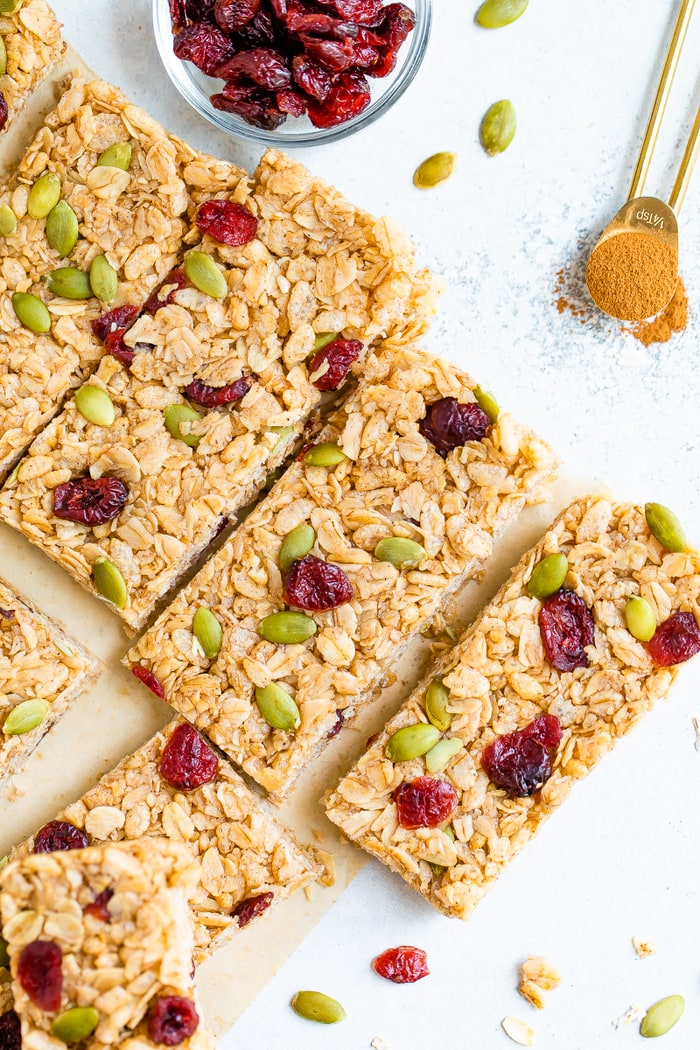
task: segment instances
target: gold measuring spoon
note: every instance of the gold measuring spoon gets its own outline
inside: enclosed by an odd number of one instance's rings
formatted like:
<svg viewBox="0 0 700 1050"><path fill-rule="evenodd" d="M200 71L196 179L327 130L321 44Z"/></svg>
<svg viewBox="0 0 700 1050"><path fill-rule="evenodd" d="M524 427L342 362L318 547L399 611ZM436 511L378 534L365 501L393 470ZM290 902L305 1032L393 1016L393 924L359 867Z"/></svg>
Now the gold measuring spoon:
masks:
<svg viewBox="0 0 700 1050"><path fill-rule="evenodd" d="M678 226L677 219L700 147L700 109L697 114L668 204L655 197L639 196L643 189L696 0L682 0L626 203L604 230L591 254L586 273L586 280L591 296L601 310L621 320L639 321L661 312L672 300L678 281ZM613 237L625 237L611 244Z"/></svg>

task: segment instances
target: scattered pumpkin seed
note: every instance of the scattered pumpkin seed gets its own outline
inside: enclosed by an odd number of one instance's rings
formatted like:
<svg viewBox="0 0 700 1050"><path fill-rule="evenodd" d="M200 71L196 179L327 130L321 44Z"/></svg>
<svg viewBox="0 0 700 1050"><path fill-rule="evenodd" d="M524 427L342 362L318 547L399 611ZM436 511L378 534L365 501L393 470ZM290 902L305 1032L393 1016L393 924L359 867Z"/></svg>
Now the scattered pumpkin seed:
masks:
<svg viewBox="0 0 700 1050"><path fill-rule="evenodd" d="M45 228L46 236L49 246L57 252L60 258L64 258L71 253L77 242L79 235L78 220L71 206L65 200L60 200L48 215Z"/></svg>
<svg viewBox="0 0 700 1050"><path fill-rule="evenodd" d="M14 13L19 10L25 0L0 0L0 15L5 15Z"/></svg>
<svg viewBox="0 0 700 1050"><path fill-rule="evenodd" d="M484 411L493 424L497 421L500 411L498 403L493 395L488 391L484 391L480 386L476 386L473 391L475 399L480 408Z"/></svg>
<svg viewBox="0 0 700 1050"><path fill-rule="evenodd" d="M193 617L193 632L203 651L206 658L212 660L219 654L222 645L223 631L220 623L210 609L201 605L196 611Z"/></svg>
<svg viewBox="0 0 700 1050"><path fill-rule="evenodd" d="M118 276L116 271L110 264L105 255L98 255L93 260L90 267L89 280L92 293L103 303L110 304L116 297L118 289Z"/></svg>
<svg viewBox="0 0 700 1050"><path fill-rule="evenodd" d="M291 1001L291 1006L296 1013L307 1020L325 1024L332 1024L340 1022L346 1018L346 1012L339 1002L322 993L313 991L299 991Z"/></svg>
<svg viewBox="0 0 700 1050"><path fill-rule="evenodd" d="M53 271L46 278L47 286L51 292L61 297L73 300L83 300L91 298L92 292L89 275L85 272L75 267L62 267Z"/></svg>
<svg viewBox="0 0 700 1050"><path fill-rule="evenodd" d="M280 427L274 426L269 428L270 432L278 435L277 439L271 450L271 455L277 452L288 443L296 430L292 426Z"/></svg>
<svg viewBox="0 0 700 1050"><path fill-rule="evenodd" d="M527 1023L519 1019L512 1017L506 1017L502 1020L501 1025L505 1033L511 1040L519 1045L529 1047L534 1046L534 1029Z"/></svg>
<svg viewBox="0 0 700 1050"><path fill-rule="evenodd" d="M500 28L510 24L520 18L527 8L529 0L485 0L477 11L476 20L478 24L485 28Z"/></svg>
<svg viewBox="0 0 700 1050"><path fill-rule="evenodd" d="M568 561L565 555L561 553L554 553L543 558L534 568L527 585L528 592L532 597L543 600L555 593L560 589L564 582L569 568Z"/></svg>
<svg viewBox="0 0 700 1050"><path fill-rule="evenodd" d="M425 703L426 713L430 723L443 732L447 731L451 726L453 715L448 711L449 691L440 678L434 678L428 687L425 696Z"/></svg>
<svg viewBox="0 0 700 1050"><path fill-rule="evenodd" d="M674 1027L680 1019L685 1009L685 1001L682 995L671 995L657 1002L649 1008L641 1022L640 1033L643 1037L651 1038L663 1036Z"/></svg>
<svg viewBox="0 0 700 1050"><path fill-rule="evenodd" d="M317 629L315 621L301 612L281 611L269 615L259 622L258 632L265 640L278 644L299 644L304 642L315 635Z"/></svg>
<svg viewBox="0 0 700 1050"><path fill-rule="evenodd" d="M78 1043L84 1040L94 1032L100 1020L98 1011L93 1007L74 1007L63 1012L54 1019L51 1025L51 1035L67 1044Z"/></svg>
<svg viewBox="0 0 700 1050"><path fill-rule="evenodd" d="M683 528L677 516L668 508L658 503L646 503L645 508L645 515L647 524L653 536L670 552L684 552L687 548L687 542Z"/></svg>
<svg viewBox="0 0 700 1050"><path fill-rule="evenodd" d="M0 967L9 968L9 958L7 941L2 937L0 935ZM3 858L6 862L8 858ZM0 870L4 865L0 865Z"/></svg>
<svg viewBox="0 0 700 1050"><path fill-rule="evenodd" d="M95 563L93 569L93 579L95 588L100 595L120 609L126 607L128 592L125 580L119 569L109 560L100 557Z"/></svg>
<svg viewBox="0 0 700 1050"><path fill-rule="evenodd" d="M486 153L491 156L504 152L512 142L517 128L517 121L514 105L508 100L500 100L490 107L482 120L480 131L481 143Z"/></svg>
<svg viewBox="0 0 700 1050"><path fill-rule="evenodd" d="M285 573L294 562L306 556L311 550L317 536L312 526L302 523L290 532L283 541L279 553L279 567Z"/></svg>
<svg viewBox="0 0 700 1050"><path fill-rule="evenodd" d="M301 721L299 709L293 698L283 687L276 683L271 683L265 687L256 687L255 693L256 703L262 716L271 727L281 731L290 732L297 729Z"/></svg>
<svg viewBox="0 0 700 1050"><path fill-rule="evenodd" d="M335 466L347 459L347 455L340 448L337 443L331 442L326 442L315 446L305 453L304 462L313 466L330 467Z"/></svg>
<svg viewBox="0 0 700 1050"><path fill-rule="evenodd" d="M378 560L389 562L399 570L416 567L426 558L426 552L422 545L410 539L401 537L386 537L377 544L374 551L375 556Z"/></svg>
<svg viewBox="0 0 700 1050"><path fill-rule="evenodd" d="M129 169L131 163L132 153L132 146L130 142L123 142L114 144L103 151L97 161L97 166L105 166L118 168L125 171Z"/></svg>
<svg viewBox="0 0 700 1050"><path fill-rule="evenodd" d="M21 735L37 728L45 719L49 712L49 705L45 700L34 698L20 703L11 711L3 725L3 732L7 735Z"/></svg>
<svg viewBox="0 0 700 1050"><path fill-rule="evenodd" d="M51 330L51 317L45 304L36 296L30 293L15 292L12 296L12 303L15 314L22 325L36 334L47 333Z"/></svg>
<svg viewBox="0 0 700 1050"><path fill-rule="evenodd" d="M432 749L440 738L440 730L434 726L426 723L417 723L403 727L395 732L389 739L385 747L385 756L395 763L412 760L425 754Z"/></svg>
<svg viewBox="0 0 700 1050"><path fill-rule="evenodd" d="M638 640L644 642L649 641L655 632L657 624L656 616L652 607L645 599L639 596L633 596L628 599L625 608L625 619L629 632Z"/></svg>
<svg viewBox="0 0 700 1050"><path fill-rule="evenodd" d="M45 172L33 185L29 193L27 201L27 211L32 218L45 218L57 204L61 195L61 181L58 175L52 172Z"/></svg>
<svg viewBox="0 0 700 1050"><path fill-rule="evenodd" d="M9 237L15 234L17 227L17 219L15 214L8 204L2 204L0 207L0 236Z"/></svg>
<svg viewBox="0 0 700 1050"><path fill-rule="evenodd" d="M227 293L228 287L223 270L217 265L211 257L198 250L192 250L187 253L184 262L184 271L191 284L205 294L215 298L223 298Z"/></svg>
<svg viewBox="0 0 700 1050"><path fill-rule="evenodd" d="M116 412L112 401L108 393L100 387L87 383L75 392L75 402L77 410L88 422L101 427L109 427L114 423Z"/></svg>
<svg viewBox="0 0 700 1050"><path fill-rule="evenodd" d="M7 71L7 53L4 36L0 35L0 77L5 75Z"/></svg>
<svg viewBox="0 0 700 1050"><path fill-rule="evenodd" d="M454 170L457 158L455 153L444 151L432 155L422 162L414 172L413 183L418 189L431 189L450 178Z"/></svg>
<svg viewBox="0 0 700 1050"><path fill-rule="evenodd" d="M188 405L178 403L167 406L163 412L165 424L172 437L185 443L188 447L197 448L201 439L199 435L181 432L181 426L182 422L193 422L202 418L201 414Z"/></svg>
<svg viewBox="0 0 700 1050"><path fill-rule="evenodd" d="M425 756L426 768L429 773L433 774L441 772L445 769L451 760L462 750L464 745L460 739L456 737L440 739Z"/></svg>
<svg viewBox="0 0 700 1050"><path fill-rule="evenodd" d="M313 353L316 353L337 339L340 333L334 332L325 332L316 334L314 341Z"/></svg>

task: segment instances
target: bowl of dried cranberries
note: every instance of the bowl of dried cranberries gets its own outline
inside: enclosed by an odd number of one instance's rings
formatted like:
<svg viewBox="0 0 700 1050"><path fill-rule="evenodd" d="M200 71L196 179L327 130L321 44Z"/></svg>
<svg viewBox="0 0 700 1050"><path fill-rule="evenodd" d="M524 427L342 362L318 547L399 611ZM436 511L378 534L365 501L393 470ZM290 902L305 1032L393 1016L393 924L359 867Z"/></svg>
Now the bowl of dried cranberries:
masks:
<svg viewBox="0 0 700 1050"><path fill-rule="evenodd" d="M388 3L383 0L154 0L154 29L159 52L171 80L188 103L217 127L235 136L260 143L278 145L311 145L331 142L366 127L389 109L415 78L426 49L431 26L431 0L410 0Z"/></svg>

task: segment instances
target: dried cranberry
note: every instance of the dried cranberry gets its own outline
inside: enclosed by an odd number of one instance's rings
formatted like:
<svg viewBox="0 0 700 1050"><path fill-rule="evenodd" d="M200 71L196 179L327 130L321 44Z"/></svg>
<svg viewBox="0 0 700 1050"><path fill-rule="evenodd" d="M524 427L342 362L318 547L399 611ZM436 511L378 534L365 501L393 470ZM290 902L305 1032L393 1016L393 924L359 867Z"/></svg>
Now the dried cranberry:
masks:
<svg viewBox="0 0 700 1050"><path fill-rule="evenodd" d="M451 816L458 804L459 800L457 793L451 785L442 780L424 776L409 782L402 782L393 794L397 806L398 818L400 826L407 829L413 829L421 827L434 827L443 823Z"/></svg>
<svg viewBox="0 0 700 1050"><path fill-rule="evenodd" d="M161 285L147 299L143 307L143 312L152 316L161 308L172 303L177 292L188 285L188 279L183 269L177 268L171 271ZM167 292L163 293L167 288Z"/></svg>
<svg viewBox="0 0 700 1050"><path fill-rule="evenodd" d="M224 33L230 34L242 28L254 18L260 9L263 0L215 0L214 9L214 16L217 23Z"/></svg>
<svg viewBox="0 0 700 1050"><path fill-rule="evenodd" d="M295 561L287 574L284 585L285 600L292 606L309 611L326 611L336 608L352 599L353 591L350 581L340 567L308 554L302 559Z"/></svg>
<svg viewBox="0 0 700 1050"><path fill-rule="evenodd" d="M180 59L190 61L207 75L213 76L218 68L226 62L232 55L234 51L234 46L230 39L224 35L218 26L203 22L199 22L188 26L181 30L174 39L174 53Z"/></svg>
<svg viewBox="0 0 700 1050"><path fill-rule="evenodd" d="M110 888L106 888L97 895L93 901L83 907L83 914L94 916L93 917L104 922L110 922L111 916L108 907L109 902L114 894L114 890Z"/></svg>
<svg viewBox="0 0 700 1050"><path fill-rule="evenodd" d="M104 313L91 322L91 329L96 336L103 341L110 335L118 331L125 332L135 319L139 312L139 308L131 304L125 304Z"/></svg>
<svg viewBox="0 0 700 1050"><path fill-rule="evenodd" d="M315 127L325 128L336 126L349 120L363 112L369 104L371 98L368 84L362 73L347 72L339 76L327 98L323 103L313 101L309 103L309 118Z"/></svg>
<svg viewBox="0 0 700 1050"><path fill-rule="evenodd" d="M8 119L9 110L7 101L4 94L0 90L0 130L4 129Z"/></svg>
<svg viewBox="0 0 700 1050"><path fill-rule="evenodd" d="M114 357L127 367L132 363L135 355L135 350L125 344L123 337L128 329L122 329L114 333L109 334L105 339L105 347L108 354Z"/></svg>
<svg viewBox="0 0 700 1050"><path fill-rule="evenodd" d="M5 609L0 606L0 619L11 620L15 617L15 613L13 609Z"/></svg>
<svg viewBox="0 0 700 1050"><path fill-rule="evenodd" d="M426 415L419 425L420 433L431 442L440 454L444 455L469 441L482 439L491 425L491 421L485 412L475 403L459 403L455 397L445 397L427 406Z"/></svg>
<svg viewBox="0 0 700 1050"><path fill-rule="evenodd" d="M357 340L336 339L314 355L308 367L310 377L325 366L325 371L317 378L312 380L314 386L321 391L336 391L346 377L352 364L362 352L364 344Z"/></svg>
<svg viewBox="0 0 700 1050"><path fill-rule="evenodd" d="M56 1012L60 1008L63 983L62 968L62 950L55 942L38 940L27 945L20 954L17 965L17 977L24 991L35 1006L47 1012Z"/></svg>
<svg viewBox="0 0 700 1050"><path fill-rule="evenodd" d="M235 247L247 244L257 235L258 219L241 204L221 199L210 199L199 207L195 221L200 231L211 236L215 241Z"/></svg>
<svg viewBox="0 0 700 1050"><path fill-rule="evenodd" d="M582 598L572 590L563 588L542 603L539 616L539 623L542 640L546 655L553 666L560 671L570 671L576 668L589 666L589 660L584 648L594 643L594 623L592 615Z"/></svg>
<svg viewBox="0 0 700 1050"><path fill-rule="evenodd" d="M537 719L521 730L500 736L486 747L482 755L482 764L490 780L496 785L515 797L529 797L550 778L552 770L552 750L557 747L561 739L561 727L555 716L547 715Z"/></svg>
<svg viewBox="0 0 700 1050"><path fill-rule="evenodd" d="M87 477L74 479L58 485L53 491L53 512L55 517L93 527L114 520L122 512L128 497L128 487L121 479L106 475L96 479Z"/></svg>
<svg viewBox="0 0 700 1050"><path fill-rule="evenodd" d="M238 77L246 77L255 84L270 91L280 90L291 85L291 72L281 54L273 49L265 48L256 48L246 51L242 51L237 53L217 70L217 76L226 80Z"/></svg>
<svg viewBox="0 0 700 1050"><path fill-rule="evenodd" d="M296 55L292 62L293 77L296 84L309 96L321 102L327 98L333 83L330 75L322 66L303 55Z"/></svg>
<svg viewBox="0 0 700 1050"><path fill-rule="evenodd" d="M286 29L290 34L295 35L303 33L334 37L338 38L338 26L345 24L338 19L326 14L318 12L310 12L299 3L289 6L285 22Z"/></svg>
<svg viewBox="0 0 700 1050"><path fill-rule="evenodd" d="M254 377L249 376L241 378L232 384L222 387L212 387L198 380L194 380L184 389L184 393L187 398L197 404L206 407L219 407L239 401L249 392L254 382Z"/></svg>
<svg viewBox="0 0 700 1050"><path fill-rule="evenodd" d="M276 92L275 96L277 107L280 111L294 117L299 117L304 115L307 111L307 103L306 99L292 88L288 88Z"/></svg>
<svg viewBox="0 0 700 1050"><path fill-rule="evenodd" d="M136 665L131 668L132 675L145 685L160 699L165 699L165 692L163 686L153 671L142 665Z"/></svg>
<svg viewBox="0 0 700 1050"><path fill-rule="evenodd" d="M275 30L270 13L263 8L258 13L252 20L243 27L232 37L237 49L249 47L266 47L275 43Z"/></svg>
<svg viewBox="0 0 700 1050"><path fill-rule="evenodd" d="M343 73L355 65L355 54L353 42L349 39L340 41L317 38L303 33L301 39L306 54L332 74Z"/></svg>
<svg viewBox="0 0 700 1050"><path fill-rule="evenodd" d="M555 716L549 714L540 716L520 731L523 736L533 739L547 748L557 748L561 740L562 733L560 721Z"/></svg>
<svg viewBox="0 0 700 1050"><path fill-rule="evenodd" d="M345 717L342 710L336 710L336 721L327 734L327 739L332 739L338 735L343 727L345 722Z"/></svg>
<svg viewBox="0 0 700 1050"><path fill-rule="evenodd" d="M0 1017L0 1050L22 1050L21 1030L21 1026L18 1014L13 1010L9 1010Z"/></svg>
<svg viewBox="0 0 700 1050"><path fill-rule="evenodd" d="M169 0L169 9L173 31L177 32L186 26L189 21L186 8L185 0Z"/></svg>
<svg viewBox="0 0 700 1050"><path fill-rule="evenodd" d="M86 848L89 844L89 839L85 832L71 823L64 821L54 820L43 826L35 835L33 853L49 853L57 851L63 851Z"/></svg>
<svg viewBox="0 0 700 1050"><path fill-rule="evenodd" d="M194 1004L191 1000L178 996L163 996L157 998L148 1018L148 1033L151 1039L156 1043L167 1046L175 1046L179 1045L192 1036L199 1026L199 1017Z"/></svg>
<svg viewBox="0 0 700 1050"><path fill-rule="evenodd" d="M415 27L415 13L403 3L392 3L383 8L381 23L378 31L382 37L392 49L398 49L405 41L410 33Z"/></svg>
<svg viewBox="0 0 700 1050"><path fill-rule="evenodd" d="M242 94L227 92L229 85L225 86L223 93L212 95L210 100L214 108L224 111L234 113L249 124L268 130L274 130L286 120L286 115L277 108L274 98L270 93L258 88Z"/></svg>
<svg viewBox="0 0 700 1050"><path fill-rule="evenodd" d="M361 24L372 25L377 25L382 15L382 6L379 0L315 0L320 6L332 8L341 18Z"/></svg>
<svg viewBox="0 0 700 1050"><path fill-rule="evenodd" d="M271 891L242 900L235 908L233 912L233 917L238 919L238 924L241 929L268 909L270 906L275 895Z"/></svg>
<svg viewBox="0 0 700 1050"><path fill-rule="evenodd" d="M700 651L700 630L694 616L691 612L675 612L659 625L651 639L647 644L647 651L656 665L663 666L671 666L687 661Z"/></svg>
<svg viewBox="0 0 700 1050"><path fill-rule="evenodd" d="M160 764L160 771L165 780L179 790L192 790L217 779L219 767L219 761L216 755L192 726L183 724L176 728L162 752Z"/></svg>
<svg viewBox="0 0 700 1050"><path fill-rule="evenodd" d="M418 948L410 946L400 946L386 951L375 958L372 963L372 967L379 976L398 984L414 983L429 975L426 952Z"/></svg>

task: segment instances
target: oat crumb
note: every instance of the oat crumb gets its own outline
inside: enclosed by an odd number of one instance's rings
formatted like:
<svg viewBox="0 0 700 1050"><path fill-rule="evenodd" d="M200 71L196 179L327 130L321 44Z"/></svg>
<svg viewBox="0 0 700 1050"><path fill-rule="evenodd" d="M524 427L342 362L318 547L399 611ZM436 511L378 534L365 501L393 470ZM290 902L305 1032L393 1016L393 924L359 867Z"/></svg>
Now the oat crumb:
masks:
<svg viewBox="0 0 700 1050"><path fill-rule="evenodd" d="M372 1041L370 1045L373 1050L391 1050L389 1044L381 1037L375 1037Z"/></svg>
<svg viewBox="0 0 700 1050"><path fill-rule="evenodd" d="M640 959L646 958L656 953L656 948L653 943L634 936L632 939L632 943L637 954Z"/></svg>
<svg viewBox="0 0 700 1050"><path fill-rule="evenodd" d="M527 960L521 965L519 991L522 996L538 1009L544 1008L546 1000L543 993L556 988L561 981L561 977L557 970L541 956L528 956Z"/></svg>
<svg viewBox="0 0 700 1050"><path fill-rule="evenodd" d="M643 1008L637 1004L632 1004L626 1012L616 1019L612 1021L612 1025L616 1030L638 1020L643 1016L644 1012Z"/></svg>
<svg viewBox="0 0 700 1050"><path fill-rule="evenodd" d="M693 717L693 723L696 735L695 744L695 750L700 752L700 717Z"/></svg>

